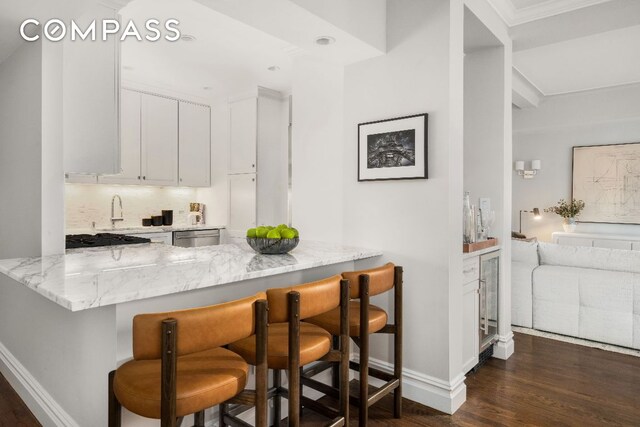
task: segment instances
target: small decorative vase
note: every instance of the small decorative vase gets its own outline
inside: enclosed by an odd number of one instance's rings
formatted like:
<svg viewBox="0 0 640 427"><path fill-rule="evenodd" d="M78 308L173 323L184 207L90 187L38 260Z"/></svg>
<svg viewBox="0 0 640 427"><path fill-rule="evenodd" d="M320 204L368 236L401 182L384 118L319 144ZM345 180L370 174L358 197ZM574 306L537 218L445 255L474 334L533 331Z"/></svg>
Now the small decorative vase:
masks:
<svg viewBox="0 0 640 427"><path fill-rule="evenodd" d="M564 231L568 233L572 233L575 232L576 226L576 222L575 217L570 217L568 218L564 218L563 221L563 227Z"/></svg>

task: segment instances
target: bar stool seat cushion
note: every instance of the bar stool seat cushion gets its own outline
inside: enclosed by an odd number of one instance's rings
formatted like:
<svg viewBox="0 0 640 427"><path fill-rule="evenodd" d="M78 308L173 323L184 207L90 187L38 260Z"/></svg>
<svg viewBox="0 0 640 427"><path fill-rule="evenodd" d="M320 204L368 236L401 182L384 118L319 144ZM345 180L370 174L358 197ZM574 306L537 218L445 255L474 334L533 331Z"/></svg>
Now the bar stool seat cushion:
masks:
<svg viewBox="0 0 640 427"><path fill-rule="evenodd" d="M300 330L300 366L302 366L320 359L330 351L331 347L331 334L318 326L306 323L301 323ZM269 369L287 369L288 365L288 330L289 324L286 322L269 324L268 329L267 360ZM242 356L250 364L255 365L256 352L255 341L255 337L249 337L228 345L229 349Z"/></svg>
<svg viewBox="0 0 640 427"><path fill-rule="evenodd" d="M340 333L340 307L314 317L305 320L305 322L312 323L326 330L337 337ZM369 305L369 335L382 329L386 326L388 318L387 313L381 308L373 305ZM349 314L349 335L352 337L358 337L360 334L360 301L350 301Z"/></svg>
<svg viewBox="0 0 640 427"><path fill-rule="evenodd" d="M224 348L216 348L182 356L177 359L177 416L185 416L219 404L233 397L242 391L246 385L249 367L242 357ZM117 369L114 380L114 393L121 404L132 412L148 418L160 419L161 409L161 359L135 360L127 362Z"/></svg>

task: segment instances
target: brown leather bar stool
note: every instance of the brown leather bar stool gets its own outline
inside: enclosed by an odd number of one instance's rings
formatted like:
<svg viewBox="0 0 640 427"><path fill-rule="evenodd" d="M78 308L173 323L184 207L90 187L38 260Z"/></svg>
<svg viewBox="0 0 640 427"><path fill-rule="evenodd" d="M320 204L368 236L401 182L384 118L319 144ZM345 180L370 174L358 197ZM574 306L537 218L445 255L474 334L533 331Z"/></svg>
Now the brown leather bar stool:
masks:
<svg viewBox="0 0 640 427"><path fill-rule="evenodd" d="M350 362L350 367L359 372L360 381L359 397L353 400L359 407L359 426L366 426L368 419L368 408L390 392L394 392L394 418L400 418L402 413L402 267L390 263L374 269L343 273L342 277L350 282L350 297L359 301L350 301L349 334L360 349L360 363ZM394 338L394 370L393 374L369 367L369 335L375 333L392 334ZM394 324L387 324L388 318L387 314L382 308L369 304L370 297L386 292L394 288ZM335 336L338 332L336 328L339 313L332 311L305 320L329 331ZM330 367L326 365L305 371L302 380L303 384L316 389L324 389L324 386L310 377ZM369 376L385 381L385 384L369 395ZM334 387L336 386L334 370Z"/></svg>
<svg viewBox="0 0 640 427"><path fill-rule="evenodd" d="M236 397L256 405L256 427L267 427L267 411L266 402L268 371L266 363L267 315L266 294L260 293L254 296L218 305L170 312L138 315L133 318L133 360L127 362L109 374L109 427L119 427L121 423L121 406L143 417L161 419L161 427L174 427L180 424L185 415L194 414L196 427L204 427L204 410ZM242 357L222 347L228 343L251 336L256 348L256 390L245 390L249 367Z"/></svg>
<svg viewBox="0 0 640 427"><path fill-rule="evenodd" d="M297 286L267 290L267 297L269 308L268 344L267 357L268 367L274 370L274 387L268 391L269 398L274 398L274 424L278 426L281 418L281 396L288 398L288 419L290 427L298 427L300 423L300 408L302 406L333 419L328 425L335 427L348 425L349 338L348 333L349 287L347 282L337 275L330 278ZM300 371L303 366L319 360L338 363L339 391L339 410L327 407L314 400L304 397L301 392ZM301 323L302 320L334 309L339 315L337 334L340 338L338 348L332 350L332 335L320 327L307 323ZM229 345L229 349L243 356L248 363L254 364L256 355L255 340L247 338ZM223 408L220 425L238 425L232 409ZM282 388L280 370L286 370L289 384L288 389Z"/></svg>

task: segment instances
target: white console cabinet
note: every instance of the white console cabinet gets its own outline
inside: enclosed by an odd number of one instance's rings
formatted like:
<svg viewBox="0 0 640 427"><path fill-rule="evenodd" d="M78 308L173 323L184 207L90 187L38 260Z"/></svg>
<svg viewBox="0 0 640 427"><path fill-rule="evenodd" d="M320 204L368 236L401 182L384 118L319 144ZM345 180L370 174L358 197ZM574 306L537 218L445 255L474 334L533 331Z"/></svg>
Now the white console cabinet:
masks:
<svg viewBox="0 0 640 427"><path fill-rule="evenodd" d="M589 233L577 233L553 232L552 237L552 242L561 245L576 246L597 247L601 248L616 249L636 250L640 251L640 236L616 235Z"/></svg>

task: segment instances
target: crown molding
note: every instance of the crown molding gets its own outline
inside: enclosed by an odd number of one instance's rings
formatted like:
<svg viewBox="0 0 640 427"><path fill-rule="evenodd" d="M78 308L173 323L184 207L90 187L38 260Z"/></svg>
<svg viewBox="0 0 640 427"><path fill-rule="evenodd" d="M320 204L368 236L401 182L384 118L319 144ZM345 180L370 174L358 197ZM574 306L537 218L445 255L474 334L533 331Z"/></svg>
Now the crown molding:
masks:
<svg viewBox="0 0 640 427"><path fill-rule="evenodd" d="M490 0L488 1L508 26L511 27L546 18L607 2L613 0L547 0L539 4L523 8L516 8L511 0Z"/></svg>

